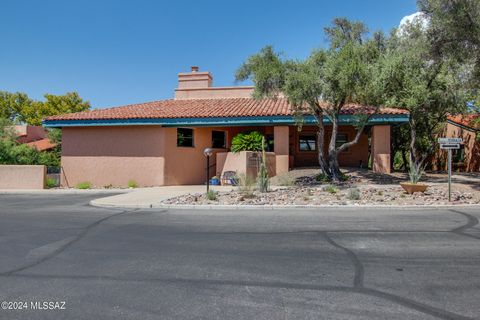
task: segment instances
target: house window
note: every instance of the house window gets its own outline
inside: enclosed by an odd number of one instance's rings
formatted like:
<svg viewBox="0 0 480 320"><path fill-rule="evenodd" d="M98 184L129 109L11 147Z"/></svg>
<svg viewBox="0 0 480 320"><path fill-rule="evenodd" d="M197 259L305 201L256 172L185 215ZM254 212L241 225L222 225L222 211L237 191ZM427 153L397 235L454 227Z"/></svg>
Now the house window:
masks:
<svg viewBox="0 0 480 320"><path fill-rule="evenodd" d="M299 138L299 150L302 151L315 151L316 149L316 139L315 135L300 135Z"/></svg>
<svg viewBox="0 0 480 320"><path fill-rule="evenodd" d="M266 135L265 138L266 148L266 152L274 152L274 136L272 135Z"/></svg>
<svg viewBox="0 0 480 320"><path fill-rule="evenodd" d="M347 134L342 133L338 133L337 135L335 147L338 148L345 143L349 142L348 141L348 137ZM348 148L344 150L344 151L348 151Z"/></svg>
<svg viewBox="0 0 480 320"><path fill-rule="evenodd" d="M180 147L193 147L194 145L193 133L193 129L185 128L177 128L177 146Z"/></svg>
<svg viewBox="0 0 480 320"><path fill-rule="evenodd" d="M226 132L224 131L212 131L212 148L226 148Z"/></svg>

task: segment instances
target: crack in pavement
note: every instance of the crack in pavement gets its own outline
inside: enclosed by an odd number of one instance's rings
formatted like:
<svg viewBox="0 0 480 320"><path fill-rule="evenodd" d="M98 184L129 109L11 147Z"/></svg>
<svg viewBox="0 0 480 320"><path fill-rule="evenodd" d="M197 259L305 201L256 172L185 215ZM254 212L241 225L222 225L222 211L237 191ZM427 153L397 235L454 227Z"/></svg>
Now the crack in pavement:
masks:
<svg viewBox="0 0 480 320"><path fill-rule="evenodd" d="M328 232L321 232L320 234L325 238L328 243L335 247L344 251L352 262L354 266L354 274L353 287L358 288L363 288L364 276L364 269L363 265L357 255L351 250L335 242L328 234Z"/></svg>
<svg viewBox="0 0 480 320"><path fill-rule="evenodd" d="M466 320L471 318L425 304L397 295L364 286L364 276L365 272L363 264L355 252L339 244L333 240L329 233L333 233L352 232L348 230L338 230L326 231L310 230L286 232L258 232L260 234L305 233L315 233L320 235L332 246L343 251L348 256L354 267L354 274L352 286L328 286L282 282L245 281L227 280L203 279L173 278L148 278L132 277L126 278L110 276L86 276L72 275L68 276L54 275L40 275L24 273L18 274L18 272L23 271L38 265L56 256L64 251L73 244L83 238L89 231L108 219L140 210L139 209L122 211L98 220L84 227L82 231L70 241L59 248L50 254L23 266L6 272L0 273L0 277L16 277L38 279L54 279L87 280L100 281L98 280L136 282L159 282L177 284L212 285L254 287L326 291L335 291L351 293L356 293L380 298L403 306L410 309L442 319L453 320ZM443 231L425 231L428 232L449 232L478 239L480 239L475 236L463 233L466 230L473 227L480 222L476 217L453 209L451 211L462 215L467 218L467 222L463 225L451 230ZM386 231L374 230L374 232L422 232L422 230L418 231ZM257 232L244 232L247 234L257 233ZM369 229L364 231L357 231L369 233Z"/></svg>
<svg viewBox="0 0 480 320"><path fill-rule="evenodd" d="M448 211L456 213L461 215L467 219L467 222L463 225L458 227L451 230L449 231L456 234L480 240L480 236L476 236L471 234L464 233L466 230L474 227L479 224L479 219L472 215L453 209L451 209Z"/></svg>
<svg viewBox="0 0 480 320"><path fill-rule="evenodd" d="M468 317L435 307L412 300L398 295L367 287L364 286L364 276L365 272L363 264L355 252L335 242L328 234L328 232L319 232L326 240L329 243L333 246L345 252L354 266L354 273L353 286L346 288L350 288L352 292L356 292L360 293L385 299L394 303L402 305L407 308L412 309L443 319L449 319L453 320L460 319L473 319Z"/></svg>
<svg viewBox="0 0 480 320"><path fill-rule="evenodd" d="M335 286L281 282L244 281L240 280L197 279L191 278L148 277L131 277L127 278L110 276L52 275L42 275L24 273L11 275L10 277L33 279L53 279L103 281L142 282L150 283L157 282L165 284L179 285L228 286L251 287L281 289L321 291L332 291L348 293L356 293L379 298L398 304L410 309L442 319L451 320L474 320L470 318L424 304L410 299L399 296L374 289L364 287L342 286ZM1 275L0 277L6 277Z"/></svg>
<svg viewBox="0 0 480 320"><path fill-rule="evenodd" d="M110 215L101 219L97 220L90 224L80 229L81 231L75 236L71 237L72 239L64 244L60 246L55 250L39 259L16 268L8 271L1 272L0 276L9 276L13 274L36 266L56 256L64 251L69 247L80 240L91 230L103 222L112 218L129 213L134 212L139 210L137 209L133 210L126 210L116 213Z"/></svg>

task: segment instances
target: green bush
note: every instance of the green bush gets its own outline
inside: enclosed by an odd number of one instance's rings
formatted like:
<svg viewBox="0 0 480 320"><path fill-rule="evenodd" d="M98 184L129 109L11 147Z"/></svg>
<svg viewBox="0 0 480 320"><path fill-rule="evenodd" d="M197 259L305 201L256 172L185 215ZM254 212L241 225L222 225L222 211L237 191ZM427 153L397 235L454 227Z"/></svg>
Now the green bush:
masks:
<svg viewBox="0 0 480 320"><path fill-rule="evenodd" d="M46 180L46 184L47 188L52 188L57 187L57 180L53 178L47 178Z"/></svg>
<svg viewBox="0 0 480 320"><path fill-rule="evenodd" d="M91 189L92 186L90 182L86 181L88 182L83 182L79 183L74 187L77 189Z"/></svg>
<svg viewBox="0 0 480 320"><path fill-rule="evenodd" d="M131 188L137 188L138 186L135 180L132 179L128 181L128 187Z"/></svg>
<svg viewBox="0 0 480 320"><path fill-rule="evenodd" d="M210 189L206 194L206 198L211 201L216 201L217 199L217 195L218 195L216 191Z"/></svg>
<svg viewBox="0 0 480 320"><path fill-rule="evenodd" d="M360 200L361 196L360 190L357 188L351 188L353 189L349 189L347 196L348 199L351 200Z"/></svg>
<svg viewBox="0 0 480 320"><path fill-rule="evenodd" d="M332 185L330 185L326 187L325 190L327 192L331 194L336 194L337 192L338 191L336 187Z"/></svg>
<svg viewBox="0 0 480 320"><path fill-rule="evenodd" d="M321 173L315 176L316 181L321 182L328 182L329 180L328 176L323 173Z"/></svg>
<svg viewBox="0 0 480 320"><path fill-rule="evenodd" d="M264 140L264 136L260 133L256 131L254 131L247 134L245 133L240 133L232 139L231 151L237 153L235 152L248 151L262 151L262 145Z"/></svg>

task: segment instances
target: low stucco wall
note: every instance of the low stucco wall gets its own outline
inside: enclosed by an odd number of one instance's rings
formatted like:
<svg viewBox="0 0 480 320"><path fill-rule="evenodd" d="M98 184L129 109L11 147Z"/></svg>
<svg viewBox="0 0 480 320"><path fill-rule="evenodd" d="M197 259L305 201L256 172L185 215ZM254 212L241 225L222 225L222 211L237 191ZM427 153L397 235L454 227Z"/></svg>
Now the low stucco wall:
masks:
<svg viewBox="0 0 480 320"><path fill-rule="evenodd" d="M261 157L261 153L257 152L245 151L235 153L231 152L225 153L217 153L217 169L223 175L227 171L233 171L238 173L236 174L246 174L251 177L256 178L258 171L258 167L249 165L249 158L256 155L256 156ZM271 152L266 152L268 176L272 177L276 175L276 158L275 153Z"/></svg>
<svg viewBox="0 0 480 320"><path fill-rule="evenodd" d="M0 189L44 189L45 187L46 167L42 165L0 165Z"/></svg>

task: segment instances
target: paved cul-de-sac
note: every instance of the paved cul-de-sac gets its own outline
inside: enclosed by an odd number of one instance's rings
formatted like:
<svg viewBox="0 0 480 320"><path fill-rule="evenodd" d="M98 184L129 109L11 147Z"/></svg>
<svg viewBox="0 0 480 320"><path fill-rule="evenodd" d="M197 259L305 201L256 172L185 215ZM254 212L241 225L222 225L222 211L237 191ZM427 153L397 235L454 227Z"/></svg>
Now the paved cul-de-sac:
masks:
<svg viewBox="0 0 480 320"><path fill-rule="evenodd" d="M1 319L403 319L480 319L480 209L463 207L437 209L351 208L276 210L238 210L108 209L89 206L89 201L102 195L12 195L0 195L0 298L2 302ZM60 309L3 309L3 302L64 302L64 308Z"/></svg>

